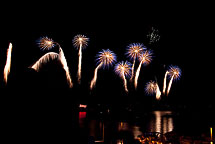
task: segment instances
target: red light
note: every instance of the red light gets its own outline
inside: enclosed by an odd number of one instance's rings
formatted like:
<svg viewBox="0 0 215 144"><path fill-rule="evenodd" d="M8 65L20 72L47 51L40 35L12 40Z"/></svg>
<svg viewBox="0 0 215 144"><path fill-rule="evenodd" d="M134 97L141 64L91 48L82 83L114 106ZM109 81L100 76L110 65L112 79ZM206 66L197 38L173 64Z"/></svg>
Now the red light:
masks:
<svg viewBox="0 0 215 144"><path fill-rule="evenodd" d="M86 117L86 112L79 112L79 119L87 118Z"/></svg>

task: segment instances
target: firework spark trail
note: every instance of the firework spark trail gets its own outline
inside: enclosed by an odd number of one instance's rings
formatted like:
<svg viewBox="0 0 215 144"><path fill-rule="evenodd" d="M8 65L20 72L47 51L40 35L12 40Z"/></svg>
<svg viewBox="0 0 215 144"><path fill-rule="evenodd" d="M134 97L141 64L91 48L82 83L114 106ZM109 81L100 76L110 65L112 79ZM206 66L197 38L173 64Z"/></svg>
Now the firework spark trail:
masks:
<svg viewBox="0 0 215 144"><path fill-rule="evenodd" d="M125 75L126 74L122 73L122 79L123 77L125 91L128 93L127 82L126 77L125 79Z"/></svg>
<svg viewBox="0 0 215 144"><path fill-rule="evenodd" d="M175 75L173 75L170 80L169 83L167 90L167 96L169 94L172 83L174 76Z"/></svg>
<svg viewBox="0 0 215 144"><path fill-rule="evenodd" d="M63 52L62 48L59 46L59 59L63 66L64 71L65 69L67 81L69 85L70 88L74 87L73 86L72 80L70 75L69 68L68 68L66 59Z"/></svg>
<svg viewBox="0 0 215 144"><path fill-rule="evenodd" d="M77 73L78 78L78 82L80 85L81 79L81 72L82 58L82 44L80 44L79 53L78 54L79 58L78 67L78 75Z"/></svg>
<svg viewBox="0 0 215 144"><path fill-rule="evenodd" d="M136 71L134 82L135 90L137 87L137 83L140 71L142 63L143 63L143 60L142 60L139 65Z"/></svg>
<svg viewBox="0 0 215 144"><path fill-rule="evenodd" d="M163 89L163 93L165 96L166 86L166 79L169 72L167 70L164 77Z"/></svg>
<svg viewBox="0 0 215 144"><path fill-rule="evenodd" d="M87 36L81 35L76 35L73 40L73 44L75 47L79 49L78 56L79 56L78 60L79 58L78 63L78 73L77 71L78 82L80 85L81 81L81 72L82 58L82 49L86 47L88 44L88 40L90 39L85 37Z"/></svg>
<svg viewBox="0 0 215 144"><path fill-rule="evenodd" d="M177 66L170 66L169 70L168 71L169 73L168 74L171 78L169 82L169 84L167 90L167 96L169 94L170 90L173 80L177 80L180 79L181 73L181 69Z"/></svg>
<svg viewBox="0 0 215 144"><path fill-rule="evenodd" d="M7 85L8 74L9 76L11 65L11 59L12 47L12 43L9 43L9 46L7 50L7 56L6 63L4 69L4 80Z"/></svg>
<svg viewBox="0 0 215 144"><path fill-rule="evenodd" d="M132 81L132 80L134 76L134 71L135 63L136 59L135 61L136 57L133 61L132 68L130 69L132 69L130 81Z"/></svg>
<svg viewBox="0 0 215 144"><path fill-rule="evenodd" d="M133 79L134 75L134 70L136 58L139 57L141 52L145 49L143 44L137 43L133 43L129 45L127 50L126 55L128 55L129 58L133 59L133 62L131 76L130 81Z"/></svg>
<svg viewBox="0 0 215 144"><path fill-rule="evenodd" d="M139 57L140 62L135 75L134 84L135 90L137 87L138 80L140 72L140 71L142 64L145 64L146 65L150 63L152 59L151 56L152 58L151 54L152 56L152 52L148 50L144 50L146 51L142 53Z"/></svg>
<svg viewBox="0 0 215 144"><path fill-rule="evenodd" d="M161 92L157 83L156 84L156 99L159 100L160 100L161 96L160 98L161 95Z"/></svg>
<svg viewBox="0 0 215 144"><path fill-rule="evenodd" d="M61 63L66 73L66 78L70 88L74 87L73 86L72 80L70 75L69 68L68 69L66 58L65 59L64 53L59 43L55 42L51 39L47 37L44 37L40 38L40 39L38 43L40 48L44 50L45 49L49 50L50 49L57 45L59 48L59 54L52 52L50 52L46 54L37 61L32 67L33 68L38 71L42 63L46 63L50 59L56 59L54 58L58 57L58 59Z"/></svg>
<svg viewBox="0 0 215 144"><path fill-rule="evenodd" d="M116 60L116 56L115 53L114 53L108 49L106 50L103 49L102 52L101 50L97 56L96 55L97 59L96 58L98 65L95 70L94 72L94 76L92 80L90 86L91 91L94 86L95 86L97 78L97 72L99 68L101 68L102 65L104 67L102 68L108 67L113 65L113 62L114 64Z"/></svg>
<svg viewBox="0 0 215 144"><path fill-rule="evenodd" d="M35 63L33 66L30 67L34 69L37 71L39 71L40 67L41 69L42 64L44 64L51 60L53 60L57 58L58 56L58 54L54 52L49 52L44 55L37 61Z"/></svg>
<svg viewBox="0 0 215 144"><path fill-rule="evenodd" d="M131 64L128 62L127 61L125 62L121 61L123 62L118 62L120 63L116 64L115 68L115 72L123 79L125 91L128 92L127 86L127 82L126 77L130 77L131 75Z"/></svg>
<svg viewBox="0 0 215 144"><path fill-rule="evenodd" d="M97 72L99 68L104 64L102 63L100 63L96 68L94 72L94 76L92 80L90 86L91 91L92 90L96 83L97 77Z"/></svg>

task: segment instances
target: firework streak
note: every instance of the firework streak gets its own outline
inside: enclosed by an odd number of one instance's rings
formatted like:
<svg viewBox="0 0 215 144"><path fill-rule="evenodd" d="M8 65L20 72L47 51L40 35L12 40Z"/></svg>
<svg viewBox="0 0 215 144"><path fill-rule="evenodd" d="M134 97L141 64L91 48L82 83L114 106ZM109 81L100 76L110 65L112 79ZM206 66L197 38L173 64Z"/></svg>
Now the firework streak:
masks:
<svg viewBox="0 0 215 144"><path fill-rule="evenodd" d="M168 69L169 73L168 74L171 78L169 82L169 84L167 90L167 96L169 94L170 90L173 80L179 80L181 75L181 69L177 66L170 66L169 71Z"/></svg>
<svg viewBox="0 0 215 144"><path fill-rule="evenodd" d="M90 87L91 91L93 88L93 86L94 88L96 83L97 77L97 73L98 69L100 69L103 65L103 68L108 67L113 65L113 62L114 64L116 60L116 56L115 53L114 53L108 49L106 50L102 49L104 50L100 51L98 55L96 57L98 58L96 59L98 62L97 61L98 65L95 70L94 72L94 76L91 82Z"/></svg>
<svg viewBox="0 0 215 144"><path fill-rule="evenodd" d="M123 62L118 62L120 63L116 64L115 68L115 72L123 79L124 83L124 87L126 92L128 92L127 86L127 82L126 77L130 77L131 75L131 64L128 62L127 61L125 62L121 61Z"/></svg>
<svg viewBox="0 0 215 144"><path fill-rule="evenodd" d="M7 85L8 74L9 76L11 65L11 59L12 47L12 43L9 43L9 46L7 50L7 56L6 63L4 69L4 80Z"/></svg>
<svg viewBox="0 0 215 144"><path fill-rule="evenodd" d="M140 55L143 50L144 49L145 49L143 44L137 43L133 43L129 45L127 50L126 55L129 55L127 56L131 59L133 59L132 71L130 80L131 82L134 76L134 70L136 58L140 56Z"/></svg>
<svg viewBox="0 0 215 144"><path fill-rule="evenodd" d="M69 70L66 59L64 55L64 53L59 43L55 42L51 39L47 37L44 37L40 38L40 39L38 43L40 48L44 50L45 49L49 50L50 49L54 47L56 44L59 48L59 54L58 54L54 52L49 52L47 53L38 60L31 68L36 69L34 70L39 71L40 68L42 64L47 63L50 59L52 60L56 58L58 58L58 59L61 63L66 73L66 78L70 88L74 87L73 86L72 79L71 79Z"/></svg>
<svg viewBox="0 0 215 144"><path fill-rule="evenodd" d="M47 53L41 57L38 61L36 61L34 65L30 67L32 68L38 72L40 69L42 65L43 64L44 64L50 61L50 60L54 60L54 59L58 58L59 55L57 53L53 52L49 52Z"/></svg>
<svg viewBox="0 0 215 144"><path fill-rule="evenodd" d="M135 75L134 84L135 90L137 87L138 80L140 72L140 71L142 64L145 64L146 65L150 63L152 59L151 56L152 58L151 54L152 56L152 52L148 50L145 50L139 57L140 62Z"/></svg>
<svg viewBox="0 0 215 144"><path fill-rule="evenodd" d="M164 77L163 88L163 93L165 96L166 86L166 79L169 72L167 70Z"/></svg>
<svg viewBox="0 0 215 144"><path fill-rule="evenodd" d="M157 83L156 84L156 99L159 100L160 100L161 96L161 92Z"/></svg>
<svg viewBox="0 0 215 144"><path fill-rule="evenodd" d="M71 79L69 70L66 59L64 55L63 51L61 47L59 47L59 59L62 65L63 65L63 69L65 70L66 74L67 81L69 85L70 88L74 87L73 86L72 79Z"/></svg>
<svg viewBox="0 0 215 144"><path fill-rule="evenodd" d="M85 38L87 37L83 35L78 35L74 37L73 41L73 45L77 48L79 49L78 56L79 56L78 60L79 58L78 63L78 73L77 71L78 82L80 85L81 81L81 72L82 58L82 48L87 48L85 47L89 44L88 43L89 38Z"/></svg>
<svg viewBox="0 0 215 144"><path fill-rule="evenodd" d="M96 68L94 71L94 76L91 82L90 87L91 91L93 88L93 86L94 88L97 80L97 74L99 67L100 69L103 64L104 63L100 63Z"/></svg>

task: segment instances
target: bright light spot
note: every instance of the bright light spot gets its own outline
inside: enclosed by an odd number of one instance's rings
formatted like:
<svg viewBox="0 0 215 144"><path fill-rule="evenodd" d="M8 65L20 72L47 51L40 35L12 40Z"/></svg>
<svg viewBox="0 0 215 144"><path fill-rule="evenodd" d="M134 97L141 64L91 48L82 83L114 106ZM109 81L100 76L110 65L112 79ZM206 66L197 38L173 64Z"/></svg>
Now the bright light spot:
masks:
<svg viewBox="0 0 215 144"><path fill-rule="evenodd" d="M88 105L84 105L80 104L79 107L82 108L86 108L87 106Z"/></svg>

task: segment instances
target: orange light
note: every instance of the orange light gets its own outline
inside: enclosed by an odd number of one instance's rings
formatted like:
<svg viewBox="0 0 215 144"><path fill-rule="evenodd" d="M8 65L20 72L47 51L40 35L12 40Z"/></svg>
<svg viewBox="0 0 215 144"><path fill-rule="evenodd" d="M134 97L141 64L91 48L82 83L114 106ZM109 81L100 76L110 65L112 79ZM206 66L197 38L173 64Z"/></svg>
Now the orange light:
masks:
<svg viewBox="0 0 215 144"><path fill-rule="evenodd" d="M79 107L82 108L86 108L87 106L88 105L84 105L80 104Z"/></svg>

